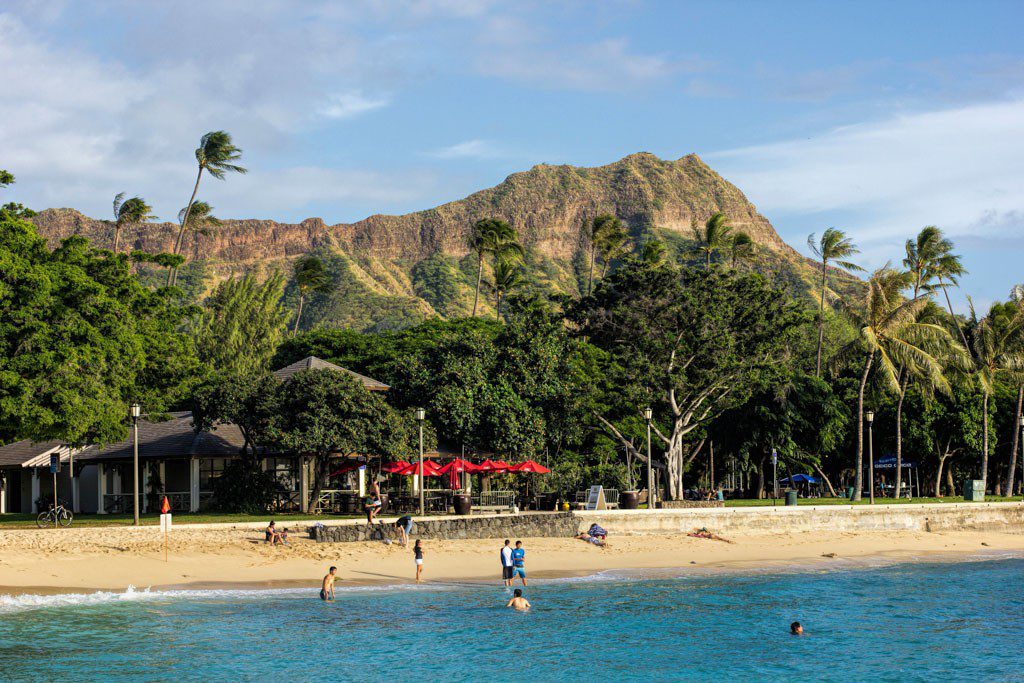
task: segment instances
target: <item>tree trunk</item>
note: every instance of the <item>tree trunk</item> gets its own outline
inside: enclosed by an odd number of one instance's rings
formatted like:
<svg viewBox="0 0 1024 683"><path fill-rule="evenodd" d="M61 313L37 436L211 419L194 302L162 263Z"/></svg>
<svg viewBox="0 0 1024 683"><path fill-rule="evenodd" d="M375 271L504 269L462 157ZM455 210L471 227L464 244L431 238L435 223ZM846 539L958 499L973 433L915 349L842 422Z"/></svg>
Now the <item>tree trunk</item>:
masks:
<svg viewBox="0 0 1024 683"><path fill-rule="evenodd" d="M711 260L712 252L709 248L706 252L706 270L710 271L711 265Z"/></svg>
<svg viewBox="0 0 1024 683"><path fill-rule="evenodd" d="M330 456L321 456L319 455L314 457L314 470L313 485L310 492L310 497L306 502L305 513L310 515L315 514L316 503L323 488L326 482L329 466Z"/></svg>
<svg viewBox="0 0 1024 683"><path fill-rule="evenodd" d="M496 297L496 318L500 323L501 317L500 311L502 299L502 295L499 290L499 292Z"/></svg>
<svg viewBox="0 0 1024 683"><path fill-rule="evenodd" d="M987 479L988 467L989 445L989 424L988 415L989 391L983 391L983 429L982 442L983 450L981 462L981 480L983 484L983 492L987 493Z"/></svg>
<svg viewBox="0 0 1024 683"><path fill-rule="evenodd" d="M115 231L113 243L113 247L112 251L116 254L119 248L119 242L121 230L121 225L118 221L115 225Z"/></svg>
<svg viewBox="0 0 1024 683"><path fill-rule="evenodd" d="M946 470L947 488L950 496L956 496L956 489L955 484L952 473L952 468L948 467Z"/></svg>
<svg viewBox="0 0 1024 683"><path fill-rule="evenodd" d="M959 333L961 339L964 346L965 350L969 350L969 345L966 336L954 314L947 288L944 285L941 277L938 277L939 283L943 290L949 312L952 320Z"/></svg>
<svg viewBox="0 0 1024 683"><path fill-rule="evenodd" d="M181 222L172 253L177 255L179 252L192 207L196 197L203 169L203 165L200 165L193 191ZM168 286L175 283L177 271L177 267L169 268L167 283Z"/></svg>
<svg viewBox="0 0 1024 683"><path fill-rule="evenodd" d="M867 381L873 362L873 351L868 356L863 372L858 395L857 426L857 439L855 479L853 501L860 501L862 498L863 476L863 451L864 447L863 438L863 411L864 395Z"/></svg>
<svg viewBox="0 0 1024 683"><path fill-rule="evenodd" d="M590 296L592 293L594 277L594 272L596 261L596 244L592 241L591 247L589 275L587 295Z"/></svg>
<svg viewBox="0 0 1024 683"><path fill-rule="evenodd" d="M476 285L473 308L472 311L472 317L476 317L478 306L479 296L482 280L482 273L484 256L482 251L478 253L478 275Z"/></svg>
<svg viewBox="0 0 1024 683"><path fill-rule="evenodd" d="M758 463L757 472L756 497L758 499L765 499L765 459L763 456Z"/></svg>
<svg viewBox="0 0 1024 683"><path fill-rule="evenodd" d="M1022 401L1024 401L1024 384L1018 388L1018 397L1015 415L1012 425L1013 434L1011 442L1011 448L1006 486L1003 493L1007 497L1013 496L1014 484L1016 469L1018 442L1020 434L1020 419L1022 412Z"/></svg>
<svg viewBox="0 0 1024 683"><path fill-rule="evenodd" d="M713 441L709 441L709 480L710 484L709 489L715 490L714 456L714 452Z"/></svg>
<svg viewBox="0 0 1024 683"><path fill-rule="evenodd" d="M827 273L826 266L826 262L823 258L822 267L822 288L819 308L817 353L816 370L816 377L820 379L821 373L821 367L823 344L823 331L824 327L823 314L825 299Z"/></svg>
<svg viewBox="0 0 1024 683"><path fill-rule="evenodd" d="M816 470L825 482L828 487L830 493L833 498L838 497L836 492L828 477L818 463L814 465Z"/></svg>
<svg viewBox="0 0 1024 683"><path fill-rule="evenodd" d="M900 382L900 392L897 405L896 416L896 469L893 496L897 500L900 496L900 489L902 481L901 473L902 463L902 411L908 383L909 379L909 373L905 373L901 367L900 373L901 377Z"/></svg>
<svg viewBox="0 0 1024 683"><path fill-rule="evenodd" d="M941 488L941 480L944 466L946 459L950 456L946 455L940 455L936 476L934 491L935 497L942 497Z"/></svg>
<svg viewBox="0 0 1024 683"><path fill-rule="evenodd" d="M296 316L295 322L292 333L292 335L294 338L297 334L302 313L304 301L304 295L300 293Z"/></svg>

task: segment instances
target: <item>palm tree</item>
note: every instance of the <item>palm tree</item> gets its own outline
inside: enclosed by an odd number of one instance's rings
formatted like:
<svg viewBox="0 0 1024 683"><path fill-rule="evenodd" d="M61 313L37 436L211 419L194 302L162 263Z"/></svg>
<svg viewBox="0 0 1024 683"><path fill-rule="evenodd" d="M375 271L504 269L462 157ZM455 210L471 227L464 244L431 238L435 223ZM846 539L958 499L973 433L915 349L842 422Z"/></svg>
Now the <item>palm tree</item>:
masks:
<svg viewBox="0 0 1024 683"><path fill-rule="evenodd" d="M971 357L975 376L983 395L981 479L983 483L983 490L987 491L987 481L989 446L989 421L988 408L997 378L1003 378L1018 384L1024 382L1024 353L1020 345L1021 336L1024 331L1024 312L1018 306L1010 316L1001 310L998 304L993 305L988 315L978 320L972 301L968 298L971 328Z"/></svg>
<svg viewBox="0 0 1024 683"><path fill-rule="evenodd" d="M602 270L601 279L605 278L612 262L626 254L629 250L629 246L630 242L628 234L625 228L620 222L616 221L616 225L604 234L598 248L598 250L602 263Z"/></svg>
<svg viewBox="0 0 1024 683"><path fill-rule="evenodd" d="M113 253L118 253L121 231L127 226L145 222L157 218L152 213L152 208L140 197L133 197L124 201L125 192L121 192L116 195L113 201L114 227Z"/></svg>
<svg viewBox="0 0 1024 683"><path fill-rule="evenodd" d="M725 249L730 245L732 228L728 224L725 215L721 213L715 213L701 227L695 220L691 225L697 244L694 250L698 253L704 254L706 258L706 268L710 271L713 254L717 251Z"/></svg>
<svg viewBox="0 0 1024 683"><path fill-rule="evenodd" d="M652 265L659 266L665 263L667 256L667 251L664 243L659 240L653 239L646 241L641 250L641 260Z"/></svg>
<svg viewBox="0 0 1024 683"><path fill-rule="evenodd" d="M731 266L734 270L737 265L738 261L750 259L753 255L754 245L753 241L749 234L743 231L740 231L735 233L729 243L729 247L731 256Z"/></svg>
<svg viewBox="0 0 1024 683"><path fill-rule="evenodd" d="M305 297L312 293L327 293L332 287L332 280L322 260L314 255L308 255L297 260L294 266L294 278L299 297L292 336L296 335L299 328Z"/></svg>
<svg viewBox="0 0 1024 683"><path fill-rule="evenodd" d="M899 390L898 367L912 368L928 379L931 384L944 390L949 388L938 359L950 348L952 339L945 327L919 321L919 314L928 301L924 298L905 300L901 292L913 283L911 273L896 271L887 265L873 273L868 282L864 301L854 307L840 300L841 306L858 330L857 338L842 351L840 358L855 353L864 353L864 365L858 394L856 466L854 500L861 500L863 484L863 412L864 396L868 378L877 359L877 368L884 386L895 392Z"/></svg>
<svg viewBox="0 0 1024 683"><path fill-rule="evenodd" d="M818 319L818 335L816 369L816 377L820 377L821 371L824 328L824 306L828 289L827 284L828 265L830 261L839 267L849 271L863 271L861 267L844 259L860 252L843 231L830 227L822 235L820 241L816 241L814 232L809 236L807 242L810 249L821 262L821 292Z"/></svg>
<svg viewBox="0 0 1024 683"><path fill-rule="evenodd" d="M1018 447L1021 434L1019 427L1024 406L1024 381L1018 383L1018 390L1015 414L1012 423L1012 430L1011 449L1008 470L1007 483L1003 494L1008 497L1013 495ZM1024 285L1015 285L1010 291L1010 303L1019 310L1024 311ZM1018 350L1024 350L1024 334L1017 341Z"/></svg>
<svg viewBox="0 0 1024 683"><path fill-rule="evenodd" d="M524 285L526 281L522 274L522 269L517 260L499 259L494 266L493 277L491 287L496 297L496 318L501 320L501 305L504 298L513 291Z"/></svg>
<svg viewBox="0 0 1024 683"><path fill-rule="evenodd" d="M517 240L516 232L507 222L494 218L480 219L473 227L469 239L470 249L478 255L478 270L472 315L476 315L478 307L480 289L482 281L484 260L488 253L498 260L505 260L521 258L524 252Z"/></svg>
<svg viewBox="0 0 1024 683"><path fill-rule="evenodd" d="M204 170L215 178L223 180L229 172L244 174L248 170L234 163L241 158L242 151L234 145L230 134L224 131L211 131L202 136L199 147L195 151L195 155L198 165L197 177L192 194L181 218L179 230L174 245L172 253L178 254L181 246L182 240ZM174 269L168 273L168 285L173 284L173 278L178 269Z"/></svg>
<svg viewBox="0 0 1024 683"><path fill-rule="evenodd" d="M593 292L594 272L598 253L602 250L611 236L624 232L621 221L616 217L610 214L602 214L594 218L590 226L590 260L587 296Z"/></svg>
<svg viewBox="0 0 1024 683"><path fill-rule="evenodd" d="M934 276L938 283L938 288L942 288L946 301L948 310L965 348L969 347L967 338L954 312L948 292L949 285L958 286L959 278L967 273L961 262L960 256L952 253L953 243L949 240L942 237L941 230L934 226L927 226L922 231L933 230L937 236L937 246L938 254L932 270Z"/></svg>

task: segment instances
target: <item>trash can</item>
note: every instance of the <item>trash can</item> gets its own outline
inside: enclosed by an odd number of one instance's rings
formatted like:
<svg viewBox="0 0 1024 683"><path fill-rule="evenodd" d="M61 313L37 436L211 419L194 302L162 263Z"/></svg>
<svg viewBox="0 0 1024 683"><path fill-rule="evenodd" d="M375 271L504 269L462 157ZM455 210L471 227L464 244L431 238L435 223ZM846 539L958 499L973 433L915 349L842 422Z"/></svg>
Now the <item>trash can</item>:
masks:
<svg viewBox="0 0 1024 683"><path fill-rule="evenodd" d="M785 506L797 506L797 490L786 490L785 493Z"/></svg>
<svg viewBox="0 0 1024 683"><path fill-rule="evenodd" d="M967 502L983 502L985 498L984 482L981 480L966 480L964 484L964 500Z"/></svg>

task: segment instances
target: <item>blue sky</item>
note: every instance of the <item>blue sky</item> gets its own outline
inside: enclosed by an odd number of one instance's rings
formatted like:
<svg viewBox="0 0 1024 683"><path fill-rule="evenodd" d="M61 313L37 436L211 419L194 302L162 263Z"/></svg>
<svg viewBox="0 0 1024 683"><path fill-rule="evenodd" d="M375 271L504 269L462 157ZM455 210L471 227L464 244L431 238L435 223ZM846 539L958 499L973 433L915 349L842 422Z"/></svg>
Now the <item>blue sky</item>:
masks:
<svg viewBox="0 0 1024 683"><path fill-rule="evenodd" d="M1024 279L1019 265L1024 249L1024 51L1019 36L1024 10L1021 2L502 2L487 0L355 1L342 3L243 0L163 3L12 0L0 4L0 78L6 85L0 109L0 167L14 171L19 183L4 195L35 207L71 206L102 218L116 192L144 195L162 217L172 218L187 199L193 177L192 151L203 131L231 130L251 172L243 178L206 182L200 194L224 217L323 218L330 223L355 220L373 213L403 213L462 197L537 163L605 164L638 150L673 159L694 151L742 189L792 245L805 252L806 235L834 225L848 231L863 248L862 263L871 268L902 257L902 242L926 224L938 224L955 240L970 271L963 288L983 307Z"/></svg>

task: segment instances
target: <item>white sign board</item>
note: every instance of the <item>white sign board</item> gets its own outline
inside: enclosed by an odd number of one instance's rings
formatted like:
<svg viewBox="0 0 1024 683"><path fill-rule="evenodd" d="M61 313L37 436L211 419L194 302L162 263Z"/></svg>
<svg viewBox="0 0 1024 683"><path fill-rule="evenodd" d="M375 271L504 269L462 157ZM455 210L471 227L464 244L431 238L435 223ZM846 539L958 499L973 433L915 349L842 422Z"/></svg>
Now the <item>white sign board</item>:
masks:
<svg viewBox="0 0 1024 683"><path fill-rule="evenodd" d="M603 510L608 508L602 486L597 485L590 488L585 508L587 510Z"/></svg>
<svg viewBox="0 0 1024 683"><path fill-rule="evenodd" d="M172 513L160 514L160 528L161 532L167 533L171 530L172 524Z"/></svg>

